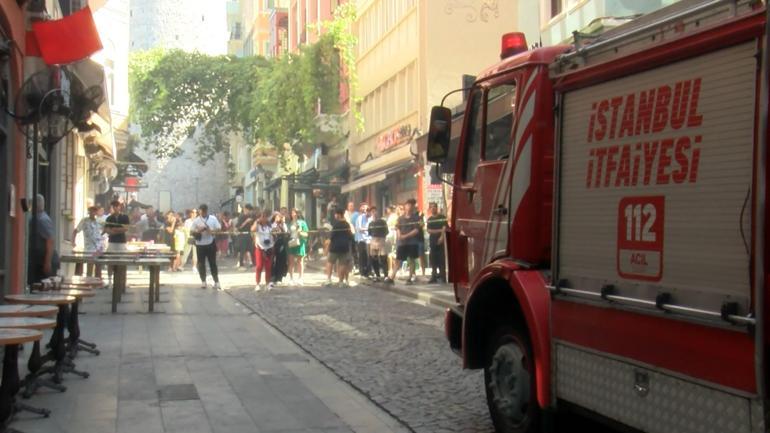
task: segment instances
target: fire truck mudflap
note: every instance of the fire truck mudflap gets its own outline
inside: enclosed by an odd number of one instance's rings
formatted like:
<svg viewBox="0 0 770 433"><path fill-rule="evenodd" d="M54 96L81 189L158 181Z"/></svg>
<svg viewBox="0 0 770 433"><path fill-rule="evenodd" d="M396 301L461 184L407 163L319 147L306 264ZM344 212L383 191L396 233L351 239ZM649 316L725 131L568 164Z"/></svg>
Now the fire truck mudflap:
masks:
<svg viewBox="0 0 770 433"><path fill-rule="evenodd" d="M764 431L762 407L757 397L753 339L746 321L752 310L751 274L752 200L758 85L758 40L751 40L684 60L581 88L577 86L561 94L556 236L554 297L552 323L555 396L641 430L653 432L739 432Z"/></svg>

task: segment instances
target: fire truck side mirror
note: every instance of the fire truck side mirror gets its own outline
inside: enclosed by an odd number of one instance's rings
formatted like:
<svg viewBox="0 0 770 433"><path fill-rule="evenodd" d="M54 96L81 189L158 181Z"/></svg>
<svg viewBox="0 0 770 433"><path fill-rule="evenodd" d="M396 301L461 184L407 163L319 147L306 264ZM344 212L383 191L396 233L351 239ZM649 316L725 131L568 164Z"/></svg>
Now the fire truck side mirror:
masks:
<svg viewBox="0 0 770 433"><path fill-rule="evenodd" d="M439 163L445 161L448 156L450 144L451 132L452 113L449 108L441 106L434 106L431 111L430 125L429 130L427 148L427 158L429 162Z"/></svg>

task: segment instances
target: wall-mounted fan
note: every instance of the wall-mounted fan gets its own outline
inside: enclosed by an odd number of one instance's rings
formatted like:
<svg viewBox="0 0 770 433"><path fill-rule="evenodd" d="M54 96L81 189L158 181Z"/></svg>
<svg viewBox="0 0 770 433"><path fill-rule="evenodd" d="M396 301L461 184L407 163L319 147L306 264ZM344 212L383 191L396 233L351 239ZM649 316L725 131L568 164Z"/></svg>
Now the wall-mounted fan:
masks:
<svg viewBox="0 0 770 433"><path fill-rule="evenodd" d="M19 125L27 127L36 126L39 136L45 142L54 143L61 139L74 128L85 131L99 128L89 122L91 113L97 110L104 101L104 92L100 86L85 87L82 81L71 71L65 66L52 66L32 74L24 83L21 88L16 101L15 116Z"/></svg>

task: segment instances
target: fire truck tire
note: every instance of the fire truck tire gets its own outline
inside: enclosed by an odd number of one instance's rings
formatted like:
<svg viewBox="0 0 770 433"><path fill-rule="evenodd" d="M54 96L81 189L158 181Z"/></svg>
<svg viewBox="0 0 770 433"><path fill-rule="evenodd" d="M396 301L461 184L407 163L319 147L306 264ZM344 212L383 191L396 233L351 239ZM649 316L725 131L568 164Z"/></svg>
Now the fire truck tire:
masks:
<svg viewBox="0 0 770 433"><path fill-rule="evenodd" d="M505 326L498 329L490 341L487 365L484 370L485 386L487 401L491 417L497 433L529 433L537 431L539 418L539 409L536 399L536 385L534 377L534 363L532 347L525 332L509 326Z"/></svg>

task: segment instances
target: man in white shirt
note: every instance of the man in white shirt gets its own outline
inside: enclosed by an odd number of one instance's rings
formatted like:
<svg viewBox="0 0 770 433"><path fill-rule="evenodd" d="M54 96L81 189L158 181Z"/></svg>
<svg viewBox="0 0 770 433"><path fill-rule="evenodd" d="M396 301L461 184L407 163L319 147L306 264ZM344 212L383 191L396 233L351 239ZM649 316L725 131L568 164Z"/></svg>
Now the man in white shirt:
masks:
<svg viewBox="0 0 770 433"><path fill-rule="evenodd" d="M73 231L73 243L78 232L83 232L84 247L83 250L87 253L99 253L103 251L103 243L102 239L103 223L97 217L98 206L88 206L88 216L82 219ZM101 277L101 265L96 265L95 275L94 273L94 264L89 263L87 267L87 275ZM78 275L82 275L82 264L78 262L75 273Z"/></svg>
<svg viewBox="0 0 770 433"><path fill-rule="evenodd" d="M214 288L221 291L221 288L218 277L218 270L216 262L216 247L214 233L221 230L221 225L215 216L208 213L208 208L206 204L199 205L199 215L193 222L191 228L191 234L195 238L198 263L198 268L202 289L207 289L206 278L206 267L205 262L207 258L214 283Z"/></svg>

